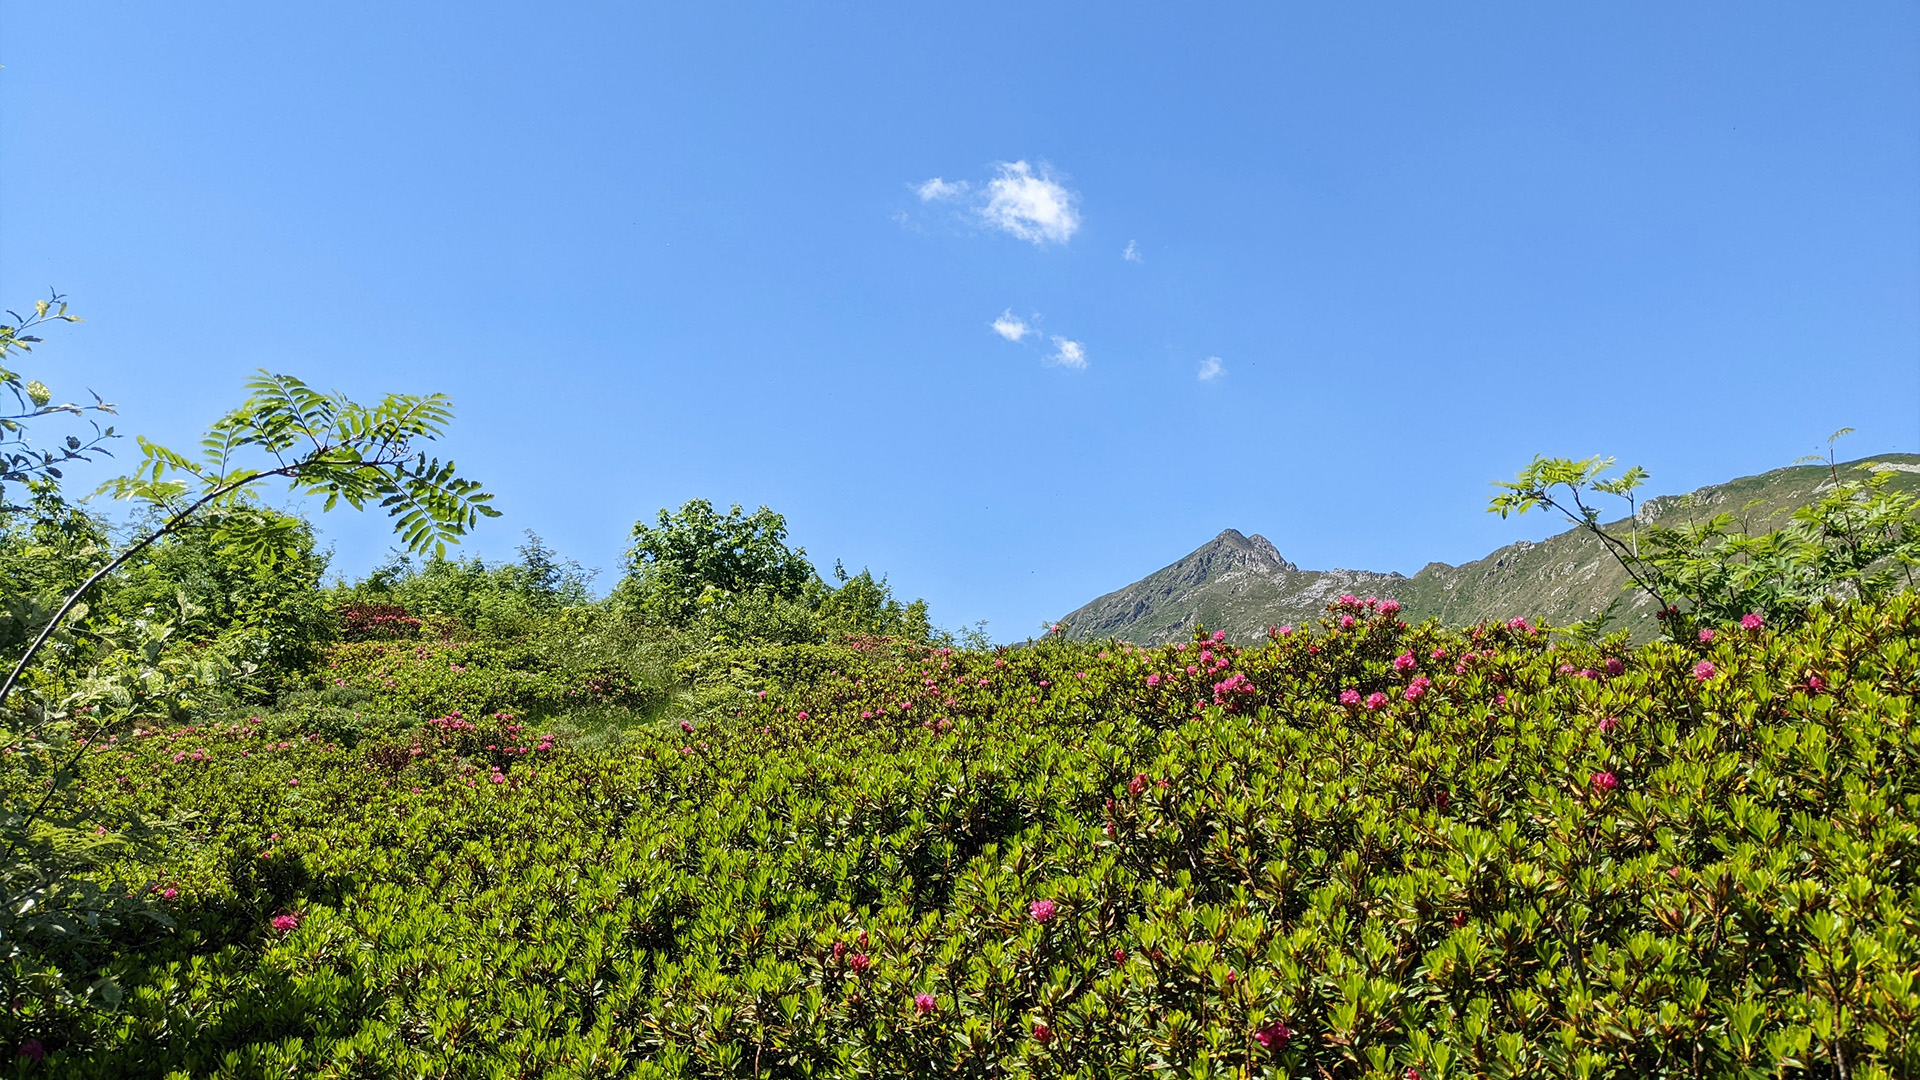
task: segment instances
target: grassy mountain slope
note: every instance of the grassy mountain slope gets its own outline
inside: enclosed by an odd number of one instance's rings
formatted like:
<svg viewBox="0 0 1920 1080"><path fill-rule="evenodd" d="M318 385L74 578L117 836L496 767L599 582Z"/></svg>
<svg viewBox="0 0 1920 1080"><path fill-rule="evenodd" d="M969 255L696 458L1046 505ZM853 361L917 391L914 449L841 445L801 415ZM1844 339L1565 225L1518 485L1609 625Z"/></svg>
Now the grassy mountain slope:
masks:
<svg viewBox="0 0 1920 1080"><path fill-rule="evenodd" d="M1275 625L1304 622L1321 613L1328 602L1345 592L1399 599L1413 621L1432 616L1454 626L1524 616L1557 624L1586 619L1611 606L1615 625L1644 637L1652 635L1652 604L1643 595L1625 592L1626 575L1593 537L1573 529L1538 542L1520 541L1464 565L1433 562L1413 576L1358 570L1304 570L1285 560L1267 539L1228 529L1189 555L1135 583L1101 597L1062 618L1069 636L1081 639L1115 637L1149 644L1185 639L1195 625L1225 630L1236 640L1251 640ZM1700 489L1689 496L1662 496L1642 504L1641 519L1670 525L1723 512L1735 512L1752 532L1778 526L1791 511L1812 501L1832 477L1826 465L1784 468ZM1894 484L1908 490L1920 489L1920 454L1881 455L1840 466L1843 479L1856 467L1875 461L1898 471Z"/></svg>

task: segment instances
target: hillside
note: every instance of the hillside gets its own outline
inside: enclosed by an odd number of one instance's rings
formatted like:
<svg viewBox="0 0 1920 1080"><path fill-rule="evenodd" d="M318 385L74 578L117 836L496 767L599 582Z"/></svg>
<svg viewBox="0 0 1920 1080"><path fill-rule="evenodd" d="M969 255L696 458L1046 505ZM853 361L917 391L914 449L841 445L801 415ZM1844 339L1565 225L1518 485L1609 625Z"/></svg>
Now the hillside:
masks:
<svg viewBox="0 0 1920 1080"><path fill-rule="evenodd" d="M1452 626L1523 616L1558 624L1587 619L1612 605L1616 625L1646 638L1652 634L1651 603L1641 596L1623 591L1627 576L1591 536L1571 529L1539 542L1519 541L1463 565L1432 562L1414 575L1349 569L1305 570L1288 561L1266 538L1228 529L1184 558L1128 586L1098 598L1060 619L1070 637L1080 639L1118 638L1147 644L1185 639L1196 625L1225 630L1235 641L1257 638L1270 626L1307 621L1343 592L1399 599L1413 620L1435 617ZM1642 504L1640 519L1675 525L1692 517L1731 511L1742 515L1752 530L1764 529L1812 500L1831 479L1826 466L1807 465L1784 468L1702 488L1686 496L1658 496ZM1920 455L1895 453L1843 464L1841 472L1874 461L1899 471L1896 486L1920 490Z"/></svg>

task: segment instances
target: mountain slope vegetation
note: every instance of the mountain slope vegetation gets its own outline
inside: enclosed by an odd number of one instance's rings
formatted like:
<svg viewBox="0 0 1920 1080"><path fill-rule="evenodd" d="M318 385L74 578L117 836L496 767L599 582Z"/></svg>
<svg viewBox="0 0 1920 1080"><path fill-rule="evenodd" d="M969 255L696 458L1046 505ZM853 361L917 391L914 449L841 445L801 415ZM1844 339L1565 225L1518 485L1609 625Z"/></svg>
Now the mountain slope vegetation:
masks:
<svg viewBox="0 0 1920 1080"><path fill-rule="evenodd" d="M1416 619L1432 617L1454 626L1524 617L1562 626L1610 612L1612 626L1629 630L1642 641L1655 635L1654 608L1646 596L1627 593L1628 575L1593 536L1575 528L1538 542L1520 541L1459 566L1434 561L1412 576L1361 570L1304 570L1285 559L1266 538L1228 529L1184 558L1128 586L1100 597L1059 619L1068 636L1084 640L1112 638L1143 643L1181 641L1199 626L1226 630L1233 641L1258 640L1270 627L1307 622L1343 592L1394 598ZM1686 496L1662 496L1640 505L1639 522L1672 525L1730 511L1756 529L1770 527L1832 485L1833 470L1825 465L1799 465L1703 488ZM1892 471L1894 489L1920 492L1920 455L1892 454L1839 465L1842 477L1857 476L1863 466L1877 464ZM1610 527L1625 533L1629 523L1623 519Z"/></svg>

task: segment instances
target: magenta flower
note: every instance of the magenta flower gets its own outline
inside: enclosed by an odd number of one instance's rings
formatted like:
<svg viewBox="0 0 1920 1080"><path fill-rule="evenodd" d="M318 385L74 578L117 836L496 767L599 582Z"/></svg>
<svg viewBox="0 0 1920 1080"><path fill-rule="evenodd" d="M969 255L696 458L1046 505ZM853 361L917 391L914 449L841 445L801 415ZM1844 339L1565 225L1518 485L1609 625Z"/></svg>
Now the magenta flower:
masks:
<svg viewBox="0 0 1920 1080"><path fill-rule="evenodd" d="M917 1015L924 1016L929 1014L936 1010L936 1001L932 995L924 993L914 995L913 1001Z"/></svg>
<svg viewBox="0 0 1920 1080"><path fill-rule="evenodd" d="M1697 663L1693 669L1693 676L1700 681L1705 681L1714 677L1717 673L1717 669L1711 661L1703 659Z"/></svg>
<svg viewBox="0 0 1920 1080"><path fill-rule="evenodd" d="M1714 630L1710 628L1702 628L1698 633L1698 640L1702 643L1710 643L1714 640L1716 635Z"/></svg>
<svg viewBox="0 0 1920 1080"><path fill-rule="evenodd" d="M1590 775L1590 782L1596 793L1604 794L1613 790L1618 786L1618 780L1611 771L1597 772Z"/></svg>
<svg viewBox="0 0 1920 1080"><path fill-rule="evenodd" d="M1339 624L1341 628L1346 629L1353 627L1355 624L1355 620L1354 616L1350 614L1340 616Z"/></svg>
<svg viewBox="0 0 1920 1080"><path fill-rule="evenodd" d="M1339 604L1344 605L1357 605L1361 602L1356 595L1350 593L1341 595L1338 600Z"/></svg>
<svg viewBox="0 0 1920 1080"><path fill-rule="evenodd" d="M299 926L300 918L297 913L284 913L274 917L270 922L274 929L283 933L291 932Z"/></svg>
<svg viewBox="0 0 1920 1080"><path fill-rule="evenodd" d="M1404 672L1411 670L1417 665L1417 661L1410 650L1396 657L1393 662L1393 666L1397 671Z"/></svg>
<svg viewBox="0 0 1920 1080"><path fill-rule="evenodd" d="M1610 657L1605 660L1604 668L1607 674L1611 676L1618 676L1623 674L1625 670L1625 664L1619 657Z"/></svg>
<svg viewBox="0 0 1920 1080"><path fill-rule="evenodd" d="M1284 1022L1274 1021L1254 1031L1254 1038L1263 1048L1271 1050L1285 1045L1294 1033Z"/></svg>
<svg viewBox="0 0 1920 1080"><path fill-rule="evenodd" d="M1287 625L1282 625L1278 631L1281 636L1290 636L1293 631L1293 627L1289 624Z"/></svg>
<svg viewBox="0 0 1920 1080"><path fill-rule="evenodd" d="M1401 609L1401 604L1396 600L1390 599L1381 602L1379 609L1385 614L1390 615L1397 614Z"/></svg>
<svg viewBox="0 0 1920 1080"><path fill-rule="evenodd" d="M1609 733L1616 729L1619 723L1618 719L1614 717L1609 716L1601 719L1596 726L1601 733Z"/></svg>
<svg viewBox="0 0 1920 1080"><path fill-rule="evenodd" d="M680 726L683 732L690 733L694 730L693 724L688 720L684 719L680 722Z"/></svg>
<svg viewBox="0 0 1920 1080"><path fill-rule="evenodd" d="M179 894L178 889L170 886L161 890L161 895L164 900L174 900Z"/></svg>
<svg viewBox="0 0 1920 1080"><path fill-rule="evenodd" d="M1113 958L1116 963L1125 963L1127 957L1127 953L1123 946L1115 949L1113 953Z"/></svg>
<svg viewBox="0 0 1920 1080"><path fill-rule="evenodd" d="M1051 1040L1052 1032L1048 1025L1040 1021L1035 1021L1032 1026L1033 1039L1042 1044L1046 1044Z"/></svg>
<svg viewBox="0 0 1920 1080"><path fill-rule="evenodd" d="M851 955L848 961L850 967L856 972L864 972L871 966L871 958L867 954L861 953Z"/></svg>
<svg viewBox="0 0 1920 1080"><path fill-rule="evenodd" d="M1365 703L1366 708L1372 711L1376 711L1384 707L1388 704L1388 699L1386 694L1376 691L1367 697Z"/></svg>
<svg viewBox="0 0 1920 1080"><path fill-rule="evenodd" d="M1357 690L1350 688L1342 691L1339 697L1339 703L1343 706L1355 706L1361 704L1361 696Z"/></svg>
<svg viewBox="0 0 1920 1080"><path fill-rule="evenodd" d="M1212 640L1215 644L1225 642L1226 635L1224 630L1216 630L1212 636Z"/></svg>
<svg viewBox="0 0 1920 1080"><path fill-rule="evenodd" d="M1055 915L1057 911L1057 905L1051 900L1042 899L1033 902L1029 908L1030 915L1036 921L1042 923L1050 921Z"/></svg>
<svg viewBox="0 0 1920 1080"><path fill-rule="evenodd" d="M1762 628L1764 624L1764 617L1759 612L1752 612L1743 616L1740 621L1742 627L1749 631L1756 631Z"/></svg>
<svg viewBox="0 0 1920 1080"><path fill-rule="evenodd" d="M1423 675L1415 677L1405 690L1404 696L1407 701L1415 701L1424 694L1431 685L1431 680Z"/></svg>
<svg viewBox="0 0 1920 1080"><path fill-rule="evenodd" d="M1162 680L1158 673L1152 673L1147 676L1145 681L1147 686L1152 687L1159 686Z"/></svg>
<svg viewBox="0 0 1920 1080"><path fill-rule="evenodd" d="M1531 628L1527 620L1521 617L1515 617L1507 623L1508 629L1519 632L1531 632Z"/></svg>
<svg viewBox="0 0 1920 1080"><path fill-rule="evenodd" d="M1130 795L1137 796L1143 791L1149 779L1147 775L1143 773L1138 773L1128 782L1128 791Z"/></svg>

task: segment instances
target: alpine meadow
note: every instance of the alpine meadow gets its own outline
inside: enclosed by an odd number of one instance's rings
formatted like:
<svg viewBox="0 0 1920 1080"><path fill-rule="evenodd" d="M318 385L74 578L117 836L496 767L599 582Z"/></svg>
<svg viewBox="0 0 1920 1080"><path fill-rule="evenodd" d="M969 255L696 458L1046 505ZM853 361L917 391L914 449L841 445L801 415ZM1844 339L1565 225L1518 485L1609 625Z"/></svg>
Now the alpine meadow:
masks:
<svg viewBox="0 0 1920 1080"><path fill-rule="evenodd" d="M1656 607L1652 640L1596 623L1409 622L1399 599L1338 595L1317 618L1237 636L1203 627L1157 646L1051 632L1010 647L939 631L870 571L822 580L777 513L694 503L635 525L626 573L605 598L535 536L512 564L448 558L444 547L491 512L487 493L424 449L452 419L444 398L389 396L370 408L264 372L192 456L141 441L138 469L103 490L142 508L123 533L61 495L60 470L117 435L97 428L32 451L27 432L111 407L57 405L45 384L13 369L1 572L8 583L4 897L5 1035L21 1070L60 1076L1189 1076L1909 1076L1919 1070L1920 628L1920 516L1891 469L1829 467L1819 496L1759 533L1726 514L1608 527L1590 499L1630 495L1643 474L1594 461L1535 460L1492 501L1496 512L1565 511ZM407 555L357 581L325 585L311 525L268 509L255 492L279 482L391 518ZM57 297L1 331L11 364L37 359L38 326L71 318Z"/></svg>
<svg viewBox="0 0 1920 1080"><path fill-rule="evenodd" d="M1920 1080L1920 48L1920 4L1685 4L1017 4L820 6L338 0L324 5L0 2L0 346L0 1080Z"/></svg>

